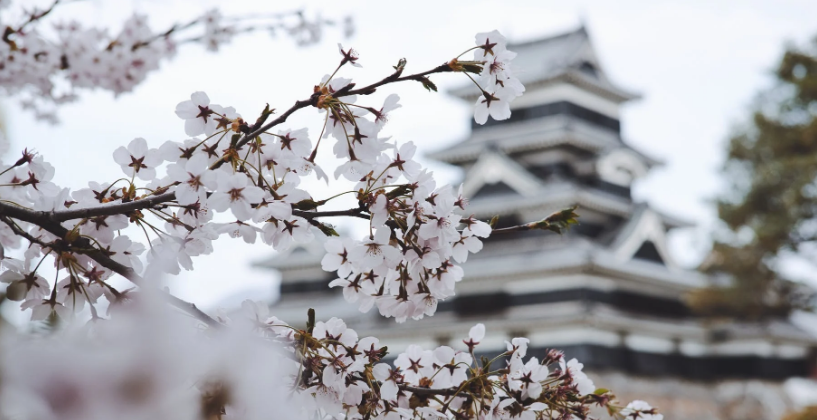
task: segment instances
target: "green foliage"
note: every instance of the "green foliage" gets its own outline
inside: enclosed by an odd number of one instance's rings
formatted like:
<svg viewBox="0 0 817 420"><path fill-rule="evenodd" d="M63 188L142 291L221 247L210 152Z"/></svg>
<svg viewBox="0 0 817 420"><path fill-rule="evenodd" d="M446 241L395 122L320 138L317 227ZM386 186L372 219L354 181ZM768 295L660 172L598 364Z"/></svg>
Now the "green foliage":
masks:
<svg viewBox="0 0 817 420"><path fill-rule="evenodd" d="M568 230L573 225L579 224L578 220L579 216L576 212L577 206L573 206L554 213L543 220L535 223L536 228L550 231L561 234Z"/></svg>
<svg viewBox="0 0 817 420"><path fill-rule="evenodd" d="M802 285L783 277L773 264L781 252L803 253L805 247L817 244L817 116L817 39L808 50L787 49L776 70L777 85L759 96L749 123L730 139L723 173L731 184L729 190L717 203L719 216L731 233L731 237L745 240L718 240L702 268L709 273L723 275L731 280L728 286L704 289L693 294L691 301L694 308L705 314L750 319L761 319L787 316L792 310L812 308L813 292Z"/></svg>

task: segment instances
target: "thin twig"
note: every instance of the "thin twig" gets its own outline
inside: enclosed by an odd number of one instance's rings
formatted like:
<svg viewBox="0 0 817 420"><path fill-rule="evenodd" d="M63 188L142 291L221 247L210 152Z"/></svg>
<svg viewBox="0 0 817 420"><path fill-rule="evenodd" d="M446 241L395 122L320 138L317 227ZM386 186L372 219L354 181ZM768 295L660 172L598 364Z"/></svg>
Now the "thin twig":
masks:
<svg viewBox="0 0 817 420"><path fill-rule="evenodd" d="M51 246L38 238L34 237L20 228L20 227L9 218L4 216L0 216L0 221L1 221L10 227L15 234L24 238L30 242L30 243L37 244L45 248L49 248Z"/></svg>
<svg viewBox="0 0 817 420"><path fill-rule="evenodd" d="M533 230L539 228L534 228L527 224L522 224L524 225L519 225L501 228L493 228L491 233L507 233L525 231Z"/></svg>

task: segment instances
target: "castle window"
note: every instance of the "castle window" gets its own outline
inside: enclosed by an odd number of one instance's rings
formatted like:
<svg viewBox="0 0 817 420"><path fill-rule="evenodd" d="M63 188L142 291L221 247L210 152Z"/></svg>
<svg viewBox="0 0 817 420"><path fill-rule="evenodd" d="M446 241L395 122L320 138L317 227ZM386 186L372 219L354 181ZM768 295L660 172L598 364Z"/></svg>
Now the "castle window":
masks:
<svg viewBox="0 0 817 420"><path fill-rule="evenodd" d="M664 264L664 262L660 255L659 251L655 245L652 241L645 241L634 255L634 258L655 262L660 264Z"/></svg>
<svg viewBox="0 0 817 420"><path fill-rule="evenodd" d="M579 66L579 70L583 73L586 74L595 78L598 78L598 74L597 69L594 65L588 62L584 62Z"/></svg>

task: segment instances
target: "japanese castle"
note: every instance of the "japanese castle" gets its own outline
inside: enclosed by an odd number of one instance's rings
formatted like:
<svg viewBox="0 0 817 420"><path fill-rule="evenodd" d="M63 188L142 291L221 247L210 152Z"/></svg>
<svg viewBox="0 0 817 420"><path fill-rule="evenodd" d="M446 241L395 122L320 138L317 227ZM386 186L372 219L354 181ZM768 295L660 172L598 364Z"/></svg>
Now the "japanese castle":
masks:
<svg viewBox="0 0 817 420"><path fill-rule="evenodd" d="M316 308L318 317L340 316L361 335L376 335L395 355L411 343L431 347L444 344L463 349L462 339L476 322L485 323L488 334L481 344L482 351L504 351L504 341L519 336L531 338L532 355L541 355L553 347L582 362L597 386L614 390L622 402L641 398L660 408L666 419L777 419L792 407L782 384L786 378L812 376L815 339L784 320L761 324L719 323L695 316L682 300L686 292L709 282L703 274L678 267L665 244L667 232L690 224L632 199L630 186L660 162L630 147L621 135L620 106L639 96L614 84L605 74L584 26L576 31L508 47L519 54L512 65L528 90L512 104L512 118L472 127L471 136L452 146L429 154L432 158L461 168L465 176L464 192L471 200L467 211L484 220L499 214L499 228L537 220L568 206L577 205L581 223L563 236L538 231L498 234L486 240L484 249L464 263L465 278L457 287L457 297L440 303L436 316L402 324L379 316L375 308L365 315L344 301L341 290L326 286L335 276L319 267L324 251L319 241L256 264L279 271L281 280L280 299L273 306L273 314L288 321L305 320L307 308ZM472 85L450 92L470 103L475 102L478 91Z"/></svg>

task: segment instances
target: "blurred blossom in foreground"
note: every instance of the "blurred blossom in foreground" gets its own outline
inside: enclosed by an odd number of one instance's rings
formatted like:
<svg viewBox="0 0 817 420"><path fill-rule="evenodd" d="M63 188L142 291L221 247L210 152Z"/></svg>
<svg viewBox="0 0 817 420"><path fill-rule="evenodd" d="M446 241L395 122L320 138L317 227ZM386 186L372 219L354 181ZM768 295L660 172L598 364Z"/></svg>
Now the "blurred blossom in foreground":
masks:
<svg viewBox="0 0 817 420"><path fill-rule="evenodd" d="M72 324L49 336L33 336L4 331L0 341L0 419L80 419L84 420L135 419L171 419L232 418L253 419L298 418L286 400L288 392L281 384L284 373L279 367L282 351L277 345L249 333L249 328L224 328L217 331L195 328L197 322L169 308L158 297L140 291L138 299L115 309L118 315L109 320ZM228 415L221 415L224 406Z"/></svg>

